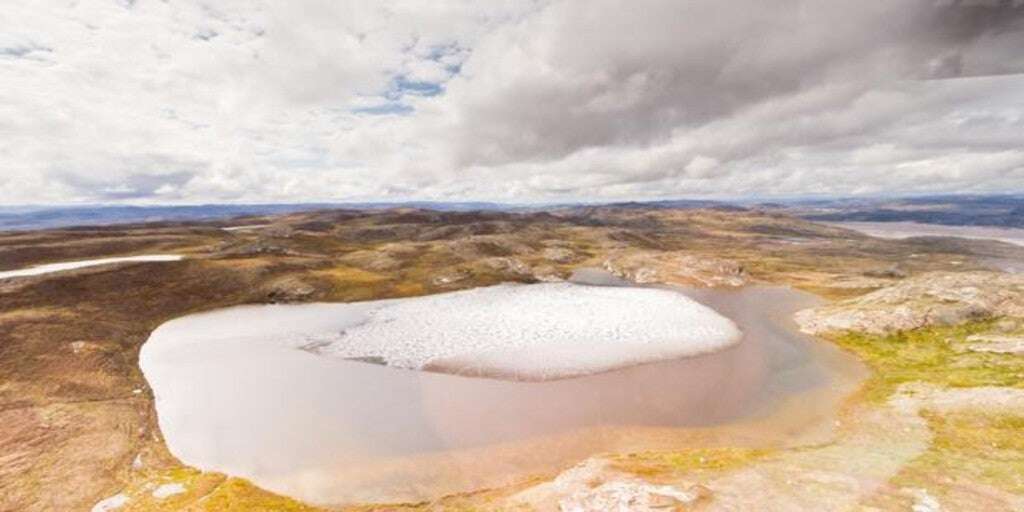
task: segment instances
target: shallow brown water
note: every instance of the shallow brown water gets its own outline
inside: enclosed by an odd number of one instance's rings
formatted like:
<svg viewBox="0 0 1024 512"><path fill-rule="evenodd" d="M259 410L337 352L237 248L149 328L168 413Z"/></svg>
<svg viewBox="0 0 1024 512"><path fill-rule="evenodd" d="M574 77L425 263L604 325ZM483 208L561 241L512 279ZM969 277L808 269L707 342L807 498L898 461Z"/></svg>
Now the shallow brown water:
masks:
<svg viewBox="0 0 1024 512"><path fill-rule="evenodd" d="M160 361L143 361L157 397L160 422L171 451L187 464L245 477L273 491L318 503L419 500L448 493L512 483L529 475L554 471L596 453L678 448L709 444L780 444L828 425L838 400L859 377L859 366L827 345L798 334L790 319L793 312L817 303L812 296L784 288L755 286L736 290L685 290L689 295L733 319L745 333L743 342L724 351L686 359L638 366L591 376L544 382L516 382L394 369L373 364L333 359L275 345L229 341L182 346L180 350L159 350Z"/></svg>

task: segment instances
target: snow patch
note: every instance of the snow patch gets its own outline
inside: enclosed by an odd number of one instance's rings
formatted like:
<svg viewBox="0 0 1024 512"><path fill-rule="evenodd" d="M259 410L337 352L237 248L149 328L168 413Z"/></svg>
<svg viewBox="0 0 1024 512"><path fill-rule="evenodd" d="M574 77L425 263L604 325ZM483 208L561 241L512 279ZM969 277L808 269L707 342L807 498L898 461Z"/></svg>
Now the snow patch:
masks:
<svg viewBox="0 0 1024 512"><path fill-rule="evenodd" d="M129 262L165 262L182 260L184 256L178 255L143 255L141 256L118 257L73 261L41 265L31 267L17 270L5 271L0 272L0 279L33 276L88 267L109 264Z"/></svg>
<svg viewBox="0 0 1024 512"><path fill-rule="evenodd" d="M235 231L243 231L254 230L263 228L271 226L269 224L256 224L252 225L244 225L224 227L220 228L224 231L232 232Z"/></svg>
<svg viewBox="0 0 1024 512"><path fill-rule="evenodd" d="M122 493L107 498L97 503L92 507L91 512L108 512L116 510L126 505L129 501L129 497Z"/></svg>
<svg viewBox="0 0 1024 512"><path fill-rule="evenodd" d="M155 489L152 493L152 497L159 499L165 499L165 498L186 492L185 487L180 483L170 483L168 484L164 484Z"/></svg>
<svg viewBox="0 0 1024 512"><path fill-rule="evenodd" d="M927 490L922 488L909 488L903 490L913 498L914 498L914 503L911 508L912 512L941 512L942 509L938 500L929 494Z"/></svg>

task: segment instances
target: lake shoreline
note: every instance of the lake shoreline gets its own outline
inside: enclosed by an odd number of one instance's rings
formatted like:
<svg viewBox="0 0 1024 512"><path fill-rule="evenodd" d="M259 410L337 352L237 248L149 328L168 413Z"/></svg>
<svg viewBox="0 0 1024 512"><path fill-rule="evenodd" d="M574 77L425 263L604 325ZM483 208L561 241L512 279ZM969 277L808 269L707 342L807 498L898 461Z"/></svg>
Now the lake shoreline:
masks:
<svg viewBox="0 0 1024 512"><path fill-rule="evenodd" d="M363 436L348 448L335 447L334 459L349 451L383 443L390 446L378 454L363 454L338 467L336 459L319 471L323 476L315 478L308 467L300 484L282 472L253 472L252 467L274 465L273 456L246 459L261 462L246 468L245 446L236 446L236 463L215 463L202 454L204 448L182 448L180 440L202 438L202 429L186 434L167 417L166 391L154 375L145 344L139 361L156 397L159 423L172 454L193 467L242 476L267 489L314 503L340 503L414 501L487 487L509 485L531 475L550 473L596 453L678 448L696 442L712 445L786 445L828 438L838 404L863 376L857 363L833 349L796 333L787 316L768 329L768 337L782 335L771 355L758 342L745 342L718 352L666 362L645 364L584 377L536 383L499 381L387 368L371 364L333 359L298 350L267 354L266 362L254 365L278 387L301 377L284 378L273 374L282 357L296 357L305 379L301 392L274 395L287 424L252 441L253 448L312 425L337 422L310 410L350 407L340 417L359 416L366 426L392 424L373 441ZM795 311L817 302L811 296L780 287L747 287L734 290L675 289L717 310L731 306L736 315L760 303ZM377 402L363 406L345 397L346 406L337 405L338 396L324 396L323 388L347 387L375 387ZM322 434L303 432L307 438L323 435L312 452L293 447L294 465L310 465L309 459L330 448L340 424ZM237 348L232 355L191 359L223 373L225 358L237 357ZM245 399L241 396L205 397L208 411L223 411L219 404ZM193 388L176 401L197 400L201 377L190 376ZM310 408L289 409L285 396L299 396ZM385 375L388 381L405 382L396 389L368 383ZM409 415L420 416L418 427L392 425L407 420ZM259 383L241 383L238 389L260 394ZM687 396L663 397L664 389L689 390ZM371 381L348 381L338 373L358 374ZM517 425L515 418L531 417L530 425ZM539 394L522 390L533 386L547 390ZM796 374L772 380L771 372ZM225 438L209 441L223 449ZM741 322L763 322L764 318L750 317ZM746 374L747 381L736 385L736 377ZM252 424L262 418L252 417L239 423ZM347 472L341 467L359 467L358 473ZM228 427L223 418L216 423L221 430ZM472 418L492 418L482 425ZM803 365L818 365L811 374ZM227 438L242 434L228 429ZM638 396L643 398L654 402L635 403ZM402 405L402 396L409 396L412 401ZM425 446L420 438L434 438ZM195 423L198 412L189 413Z"/></svg>

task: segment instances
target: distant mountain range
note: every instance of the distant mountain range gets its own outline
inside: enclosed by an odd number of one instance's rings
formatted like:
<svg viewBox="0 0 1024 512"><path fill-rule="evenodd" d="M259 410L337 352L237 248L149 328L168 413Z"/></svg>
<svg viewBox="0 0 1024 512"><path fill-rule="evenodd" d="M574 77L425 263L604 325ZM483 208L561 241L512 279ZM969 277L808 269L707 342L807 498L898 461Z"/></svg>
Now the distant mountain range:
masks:
<svg viewBox="0 0 1024 512"><path fill-rule="evenodd" d="M810 220L839 222L846 221L873 222L912 222L959 226L987 226L1024 228L1024 195L965 195L961 196L929 196L888 199L833 199L765 204L760 206L767 209L780 210Z"/></svg>
<svg viewBox="0 0 1024 512"><path fill-rule="evenodd" d="M903 198L868 198L798 199L772 202L696 200L689 199L619 202L596 204L564 203L540 205L530 205L487 202L435 202L431 201L293 204L219 204L176 206L131 206L103 205L56 207L32 206L0 207L0 230L23 230L78 226L91 226L127 223L183 221L225 219L244 216L280 214L338 208L379 209L404 207L443 211L537 210L603 206L621 208L677 208L756 209L782 212L811 220L839 222L844 221L894 222L903 221L949 225L992 226L1024 228L1024 195L961 195L957 196L926 196Z"/></svg>
<svg viewBox="0 0 1024 512"><path fill-rule="evenodd" d="M449 203L431 202L391 202L387 203L313 203L290 204L218 204L175 206L127 206L105 205L65 207L34 207L30 206L0 207L0 230L23 230L78 226L96 226L128 223L184 221L226 219L245 216L283 214L306 211L341 208L368 209L378 209L402 207L419 208L447 211L466 211L502 209L502 204L480 202Z"/></svg>
<svg viewBox="0 0 1024 512"><path fill-rule="evenodd" d="M87 206L40 208L26 207L8 208L0 209L0 230L42 229L60 227L108 225L112 224L171 221L205 220L250 215L278 214L326 208L328 205L205 205L183 206Z"/></svg>

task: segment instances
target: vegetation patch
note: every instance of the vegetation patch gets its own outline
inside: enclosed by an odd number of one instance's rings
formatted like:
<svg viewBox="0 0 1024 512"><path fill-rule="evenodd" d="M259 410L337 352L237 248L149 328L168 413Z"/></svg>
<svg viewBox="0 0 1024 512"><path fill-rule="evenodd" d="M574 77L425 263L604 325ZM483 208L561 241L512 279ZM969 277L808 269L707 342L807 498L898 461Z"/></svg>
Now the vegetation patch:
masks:
<svg viewBox="0 0 1024 512"><path fill-rule="evenodd" d="M841 347L853 352L875 370L861 392L867 399L877 402L883 401L903 383L922 382L948 387L967 387L996 386L1024 388L1024 357L1001 354L974 352L964 349L971 343L966 339L972 335L988 332L994 327L996 320L984 320L953 326L931 327L881 336L852 332L835 336L832 340Z"/></svg>
<svg viewBox="0 0 1024 512"><path fill-rule="evenodd" d="M976 412L971 411L946 414L924 413L934 437L928 450L908 465L893 479L893 483L901 487L929 488L941 498L962 503L964 495L977 495L981 484L1014 494L1024 494L1024 415ZM970 503L963 503L968 506L975 506Z"/></svg>
<svg viewBox="0 0 1024 512"><path fill-rule="evenodd" d="M206 472L183 467L147 472L141 477L136 479L120 493L128 499L118 512L131 512L142 511L153 512L186 510L193 511L258 511L311 512L320 510L260 489L239 478L229 478L220 473Z"/></svg>
<svg viewBox="0 0 1024 512"><path fill-rule="evenodd" d="M765 458L774 453L776 450L726 447L722 448L692 449L683 451L663 452L642 452L612 457L612 467L618 470L653 480L660 478L675 478L682 474L692 477L712 474L740 467Z"/></svg>

